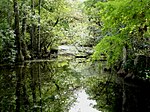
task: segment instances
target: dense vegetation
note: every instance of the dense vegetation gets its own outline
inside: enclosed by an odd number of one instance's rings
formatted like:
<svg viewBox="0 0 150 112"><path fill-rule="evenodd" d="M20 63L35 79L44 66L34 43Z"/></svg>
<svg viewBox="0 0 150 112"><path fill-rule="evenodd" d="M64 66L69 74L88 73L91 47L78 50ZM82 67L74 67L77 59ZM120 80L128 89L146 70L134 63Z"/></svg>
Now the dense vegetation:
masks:
<svg viewBox="0 0 150 112"><path fill-rule="evenodd" d="M1 84L0 95L0 109L3 111L29 111L50 111L54 112L69 111L70 106L74 101L74 91L82 86L90 96L90 98L95 100L97 103L96 108L101 111L115 112L126 111L149 111L149 92L146 91L149 87L150 75L150 13L150 0L0 0L0 71L0 80ZM79 58L75 64L72 60L70 61L67 53L57 60L46 60L39 64L38 59L50 59L54 56L52 53L58 53L58 49L61 45L72 46L76 49L72 52L78 51L81 55L72 55L69 57ZM82 51L89 55L93 54L87 62L87 57ZM35 60L25 62L21 67L19 62L23 62L27 60ZM16 66L8 66L12 64L16 64ZM140 106L140 110L136 108ZM145 97L142 99L141 95ZM86 69L80 70L85 67ZM74 63L71 65L71 61ZM91 60L92 57L93 63Z"/></svg>
<svg viewBox="0 0 150 112"><path fill-rule="evenodd" d="M71 3L64 0L26 0L12 0L14 1L8 0L1 0L0 3L0 17L1 15L0 22L0 62L2 63L7 62L5 63L22 61L28 59L42 58L50 56L49 52L52 48L57 46L59 41L63 39L67 35L64 35L67 31L69 27L69 22L73 21L79 18L74 18L74 16L72 15L73 11L72 13L73 8L71 9L72 4Z"/></svg>
<svg viewBox="0 0 150 112"><path fill-rule="evenodd" d="M149 61L150 63L150 29L149 31L150 23L150 9L149 11L150 5L150 0L88 0L84 2L85 4L85 12L88 16L91 34L92 34L96 41L95 51L92 57L95 61L103 59L103 55L107 57L107 64L108 68L103 69L107 71L113 70L117 71L117 75L124 78L123 83L118 82L118 78L112 76L114 75L107 76L105 73L104 76L101 72L100 76L92 76L88 78L86 84L85 82L85 87L88 94L90 94L90 98L96 100L97 104L95 107L99 110L109 112L131 111L136 111L138 112L144 109L148 110L147 105L142 105L144 104L140 102L147 102L148 97L144 98L141 96L147 96L144 87L149 88L150 66ZM142 83L147 82L149 83Z"/></svg>
<svg viewBox="0 0 150 112"><path fill-rule="evenodd" d="M138 68L140 72L146 72L144 77L148 76L149 72L149 63L148 65L150 50L150 37L149 39L150 34L149 30L150 22L149 20L150 16L149 14L150 12L149 8L150 2L149 0L143 0L139 1L135 0L89 0L85 2L85 6L86 12L89 16L89 20L90 20L92 24L93 22L99 26L100 31L97 33L101 33L99 41L95 48L95 52L93 56L94 60L98 60L99 59L101 54L105 54L107 56L108 64L110 67L114 67L118 70L123 68L126 72L130 72ZM98 32L93 31L96 33Z"/></svg>
<svg viewBox="0 0 150 112"><path fill-rule="evenodd" d="M101 56L107 57L108 65L109 67L114 68L118 71L122 69L121 73L126 72L130 72L134 69L137 73L137 68L145 74L144 77L148 77L149 71L149 63L148 65L150 51L149 26L150 11L149 10L150 0L142 0L140 1L134 0L87 0L82 4L78 1L56 0L14 0L0 0L0 10L1 14L0 23L0 63L7 63L18 62L30 59L49 58L51 54L51 50L56 48L60 44L71 44L80 46L91 46L96 45L95 49L95 53L93 55L93 60L99 60ZM143 64L138 62L142 60Z"/></svg>

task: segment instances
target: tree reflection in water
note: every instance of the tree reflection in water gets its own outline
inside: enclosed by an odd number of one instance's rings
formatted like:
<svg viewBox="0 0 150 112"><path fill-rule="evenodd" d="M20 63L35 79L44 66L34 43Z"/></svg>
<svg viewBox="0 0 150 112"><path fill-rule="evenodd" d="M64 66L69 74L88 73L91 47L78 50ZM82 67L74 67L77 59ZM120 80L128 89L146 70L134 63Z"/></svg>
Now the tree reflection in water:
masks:
<svg viewBox="0 0 150 112"><path fill-rule="evenodd" d="M97 109L102 111L103 112L144 112L149 112L150 110L150 86L148 82L145 82L141 80L126 80L120 79L110 74L111 75L106 75L100 74L100 76L99 77L95 76L89 77L86 81L85 88L86 86L86 91L89 95L91 99L96 100L97 104L95 106Z"/></svg>
<svg viewBox="0 0 150 112"><path fill-rule="evenodd" d="M85 63L79 63L76 65L72 64L70 67L67 62L64 61L60 62L54 61L52 62L35 62L25 63L21 65L18 65L14 67L1 67L0 72L0 111L3 112L69 112L70 109L75 101L80 101L80 107L76 110L78 111L81 106L85 109L90 108L87 98L87 93L91 99L96 101L94 107L97 109L92 109L91 112L98 110L104 112L150 112L150 94L149 90L150 88L149 83L144 83L138 80L134 81L125 81L118 79L113 75L109 73L105 73L99 69L103 68L103 64L99 65L95 64L86 64L89 66L85 68ZM77 98L74 93L79 92L79 98ZM79 91L83 88L86 92L81 91L81 95ZM81 112L89 112L86 110L81 110Z"/></svg>
<svg viewBox="0 0 150 112"><path fill-rule="evenodd" d="M68 68L68 65L64 64L64 62L60 63L52 62L42 62L37 63L26 63L22 65L19 65L12 69L4 68L0 70L0 84L1 82L0 89L0 108L1 112L7 112L5 111L12 112L32 112L30 111L37 112L65 112L69 111L69 108L75 100L74 94L73 94L76 89L80 87L80 75L76 72Z"/></svg>

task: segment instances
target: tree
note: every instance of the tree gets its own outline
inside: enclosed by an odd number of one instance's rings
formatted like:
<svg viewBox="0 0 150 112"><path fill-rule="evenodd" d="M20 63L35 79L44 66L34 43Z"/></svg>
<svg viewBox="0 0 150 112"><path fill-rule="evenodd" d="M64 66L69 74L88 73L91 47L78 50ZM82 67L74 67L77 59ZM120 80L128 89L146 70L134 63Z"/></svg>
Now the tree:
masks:
<svg viewBox="0 0 150 112"><path fill-rule="evenodd" d="M58 1L52 0L49 1L45 0L33 0L29 1L21 0L12 0L14 1L6 0L1 0L0 3L0 13L1 11L0 26L1 30L0 31L0 61L1 63L5 63L17 61L23 61L23 56L25 60L30 59L30 54L32 58L32 59L39 58L43 58L42 56L46 54L48 56L50 49L58 45L58 42L61 38L61 30L63 26L64 28L66 24L62 24L64 20L67 20L68 15L67 15L69 11L68 4L65 0L56 0Z"/></svg>
<svg viewBox="0 0 150 112"><path fill-rule="evenodd" d="M16 60L18 62L22 62L24 59L22 52L21 48L22 50L21 41L20 31L19 24L19 16L18 5L18 1L17 0L13 0L14 6L15 21L14 25L15 24L14 30L15 32L15 38L16 42L15 40L16 44L17 51Z"/></svg>
<svg viewBox="0 0 150 112"><path fill-rule="evenodd" d="M103 38L97 45L95 49L96 49L96 51L93 56L94 59L98 59L100 55L100 53L105 53L107 56L107 60L108 58L109 65L113 65L119 61L117 60L122 60L123 56L123 48L126 48L127 52L127 58L126 62L124 66L131 64L132 66L131 60L135 58L137 54L148 56L149 55L148 51L150 46L149 39L150 34L148 30L149 24L149 15L150 11L148 10L149 8L150 1L144 0L140 1L132 0L109 0L106 2L99 2L95 5L99 10L99 14L100 20L102 23L102 29L104 37Z"/></svg>
<svg viewBox="0 0 150 112"><path fill-rule="evenodd" d="M94 45L98 44L98 43L101 39L103 36L101 29L102 27L102 22L100 18L99 12L100 8L95 5L100 2L105 2L105 0L88 0L84 2L84 11L88 18L89 22L88 30L90 31L89 34L90 36L91 34L94 38Z"/></svg>
<svg viewBox="0 0 150 112"><path fill-rule="evenodd" d="M39 16L38 21L38 31L39 29L38 34L38 53L37 53L40 57L40 30L41 18L40 19L41 11L41 0L39 0L39 5L38 3L39 7L38 12Z"/></svg>
<svg viewBox="0 0 150 112"><path fill-rule="evenodd" d="M16 52L14 48L15 48L14 41L15 43L15 37L14 32L12 27L13 23L13 15L12 17L13 13L13 2L8 0L1 0L0 3L0 13L1 11L0 16L1 16L0 21L0 30L1 28L0 33L0 63L4 63L4 62L8 63L10 62L14 62L14 60L16 56Z"/></svg>

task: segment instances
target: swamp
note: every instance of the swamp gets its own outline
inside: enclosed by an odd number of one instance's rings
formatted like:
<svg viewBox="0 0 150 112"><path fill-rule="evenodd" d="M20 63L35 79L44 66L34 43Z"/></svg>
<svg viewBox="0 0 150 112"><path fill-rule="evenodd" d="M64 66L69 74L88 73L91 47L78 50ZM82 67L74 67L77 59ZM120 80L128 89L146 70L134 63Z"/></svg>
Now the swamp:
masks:
<svg viewBox="0 0 150 112"><path fill-rule="evenodd" d="M150 30L150 0L0 0L0 112L150 112Z"/></svg>

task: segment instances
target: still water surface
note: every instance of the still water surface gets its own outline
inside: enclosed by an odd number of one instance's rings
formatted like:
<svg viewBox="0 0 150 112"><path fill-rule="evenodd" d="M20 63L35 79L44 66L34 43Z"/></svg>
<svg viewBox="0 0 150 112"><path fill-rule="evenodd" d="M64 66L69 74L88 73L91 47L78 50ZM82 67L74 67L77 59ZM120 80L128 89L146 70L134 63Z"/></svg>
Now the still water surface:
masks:
<svg viewBox="0 0 150 112"><path fill-rule="evenodd" d="M86 90L81 90L76 93L77 97L77 101L75 102L73 107L71 108L69 112L101 112L99 111L94 108L93 109L93 105L96 105L96 102L93 100L88 99L88 97L89 97L85 91Z"/></svg>
<svg viewBox="0 0 150 112"><path fill-rule="evenodd" d="M84 109L90 109L94 108L90 105L95 101L87 99L89 98L82 86L83 80L85 78L85 74L90 75L85 73L86 69L90 67L90 64L85 65L85 64L77 62L78 63L71 61L72 62L66 61L47 61L41 62L37 61L39 62L29 62L13 67L9 66L5 67L1 67L0 72L0 108L1 112L32 112L30 111L37 112L88 112ZM100 112L97 110L98 111L93 111L97 109L93 109L92 111L95 112ZM84 75L80 72L83 70L84 71ZM74 103L77 102L79 103Z"/></svg>
<svg viewBox="0 0 150 112"><path fill-rule="evenodd" d="M87 62L84 60L67 60L61 61L56 60L52 61L27 62L20 65L14 66L0 67L0 112L142 112L140 111L146 112L150 112L150 94L149 90L150 88L148 84L145 85L140 82L133 83L129 82L128 83L118 79L112 76L112 74L103 72L103 68L105 65L105 63L99 62L95 63Z"/></svg>

